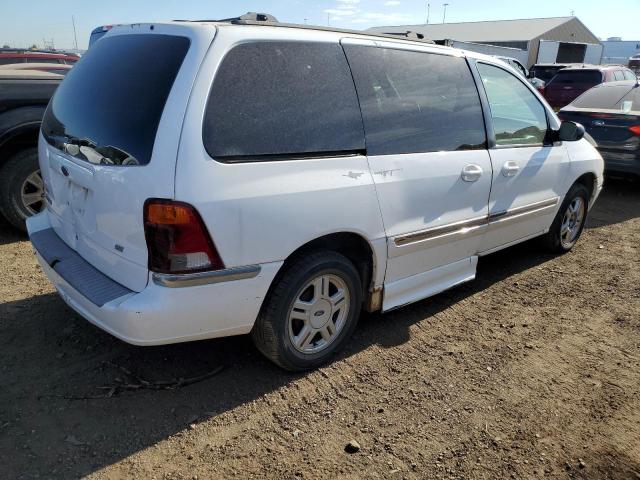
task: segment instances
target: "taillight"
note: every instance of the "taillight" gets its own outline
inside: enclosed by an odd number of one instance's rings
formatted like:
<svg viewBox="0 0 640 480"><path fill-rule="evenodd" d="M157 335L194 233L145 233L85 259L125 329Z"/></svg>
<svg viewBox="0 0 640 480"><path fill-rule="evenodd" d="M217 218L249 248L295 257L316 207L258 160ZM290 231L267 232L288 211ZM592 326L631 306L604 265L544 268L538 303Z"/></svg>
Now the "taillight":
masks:
<svg viewBox="0 0 640 480"><path fill-rule="evenodd" d="M151 271L162 273L190 273L223 269L224 264L200 216L193 206L185 203L160 199L150 199L145 202L144 209L144 222L145 236L148 249L148 266Z"/></svg>
<svg viewBox="0 0 640 480"><path fill-rule="evenodd" d="M636 125L629 128L629 130L637 136L640 136L640 125Z"/></svg>
<svg viewBox="0 0 640 480"><path fill-rule="evenodd" d="M538 90L540 94L544 96L545 92L545 87L543 86L539 86L541 87L537 87L537 91Z"/></svg>

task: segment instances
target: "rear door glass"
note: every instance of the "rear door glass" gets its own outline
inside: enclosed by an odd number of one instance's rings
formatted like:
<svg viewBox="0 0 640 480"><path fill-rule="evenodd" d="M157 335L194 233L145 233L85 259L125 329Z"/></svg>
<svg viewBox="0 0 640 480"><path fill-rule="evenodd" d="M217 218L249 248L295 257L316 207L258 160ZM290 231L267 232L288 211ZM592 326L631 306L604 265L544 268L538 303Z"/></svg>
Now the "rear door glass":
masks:
<svg viewBox="0 0 640 480"><path fill-rule="evenodd" d="M422 52L354 45L344 45L353 72L364 119L368 155L380 155L482 149L486 148L486 135L479 95L465 58Z"/></svg>
<svg viewBox="0 0 640 480"><path fill-rule="evenodd" d="M98 164L109 165L144 165L150 161L157 130L165 104L179 69L189 48L190 40L184 37L154 34L118 35L105 38L95 44L69 72L54 96L45 114L42 130L46 140L58 148L65 146L66 151L77 158Z"/></svg>
<svg viewBox="0 0 640 480"><path fill-rule="evenodd" d="M336 43L287 42L285 41L244 43L232 48L227 54L218 70L208 99L203 128L203 143L211 158L224 162L269 160L278 157L351 154L364 152L365 147L362 120L354 85L345 55L340 45Z"/></svg>

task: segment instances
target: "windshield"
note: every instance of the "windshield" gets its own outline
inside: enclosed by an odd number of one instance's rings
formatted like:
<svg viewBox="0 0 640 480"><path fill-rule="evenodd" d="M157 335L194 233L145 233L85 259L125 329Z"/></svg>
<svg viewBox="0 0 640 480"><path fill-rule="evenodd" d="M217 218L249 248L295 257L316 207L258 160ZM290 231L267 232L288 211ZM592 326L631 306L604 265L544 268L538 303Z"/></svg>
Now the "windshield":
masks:
<svg viewBox="0 0 640 480"><path fill-rule="evenodd" d="M549 67L538 66L534 66L532 70L533 70L532 77L540 79L548 83L556 74L562 67L555 66Z"/></svg>
<svg viewBox="0 0 640 480"><path fill-rule="evenodd" d="M53 98L45 114L42 127L43 135L49 143L75 157L95 164L112 165L143 165L150 161L156 133L162 112L178 71L189 47L189 40L183 37L149 34L145 35L121 35L106 37L92 47L82 59L68 74Z"/></svg>

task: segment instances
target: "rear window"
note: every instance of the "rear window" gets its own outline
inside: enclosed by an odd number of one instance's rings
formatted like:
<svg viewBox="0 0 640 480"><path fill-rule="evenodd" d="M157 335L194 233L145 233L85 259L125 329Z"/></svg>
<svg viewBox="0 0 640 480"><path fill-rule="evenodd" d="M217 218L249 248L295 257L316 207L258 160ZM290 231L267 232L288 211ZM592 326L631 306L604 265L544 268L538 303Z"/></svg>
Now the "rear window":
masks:
<svg viewBox="0 0 640 480"><path fill-rule="evenodd" d="M548 82L554 77L561 67L548 67L534 66L532 70L532 74L534 78L537 78L546 82Z"/></svg>
<svg viewBox="0 0 640 480"><path fill-rule="evenodd" d="M640 88L635 87L635 84L629 83L630 84L610 86L605 83L606 87L595 88L588 91L576 99L572 104L573 107L588 109L620 110L635 111L640 110Z"/></svg>
<svg viewBox="0 0 640 480"><path fill-rule="evenodd" d="M564 71L559 71L553 79L551 83L556 84L579 84L596 85L602 82L602 74L600 71L590 70L587 71L583 70L562 70Z"/></svg>
<svg viewBox="0 0 640 480"><path fill-rule="evenodd" d="M115 165L145 165L150 160L160 118L176 76L189 47L189 40L183 37L150 34L146 35L119 35L106 38L96 44L68 74L54 96L45 114L42 130L47 141L59 149L66 143L66 151L76 157L96 164Z"/></svg>
<svg viewBox="0 0 640 480"><path fill-rule="evenodd" d="M362 109L366 134L367 152L371 155L380 155L480 149L486 148L486 138L484 121L478 92L465 58L421 52L399 50L366 46L346 45L345 49L353 72Z"/></svg>
<svg viewBox="0 0 640 480"><path fill-rule="evenodd" d="M349 154L364 150L364 136L361 116L354 85L344 53L339 44L300 42L257 42L238 45L228 52L217 72L207 105L203 129L203 142L208 153L215 159L226 162L270 160L275 156L301 156Z"/></svg>

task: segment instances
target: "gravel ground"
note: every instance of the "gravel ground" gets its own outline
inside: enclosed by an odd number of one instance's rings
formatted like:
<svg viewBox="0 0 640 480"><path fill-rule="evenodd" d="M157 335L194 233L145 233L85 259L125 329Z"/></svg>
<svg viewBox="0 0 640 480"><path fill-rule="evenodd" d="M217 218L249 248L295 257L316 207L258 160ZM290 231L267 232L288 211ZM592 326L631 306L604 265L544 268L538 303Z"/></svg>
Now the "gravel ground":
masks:
<svg viewBox="0 0 640 480"><path fill-rule="evenodd" d="M349 347L329 366L300 376L278 370L259 355L246 337L148 348L129 346L90 325L64 305L41 273L25 238L0 224L0 362L0 478L156 478L160 479L247 478L557 478L640 479L640 184L610 181L589 219L588 227L574 251L559 258L540 253L535 243L527 243L481 259L477 280L387 315L364 315ZM192 385L177 386L179 379L208 376Z"/></svg>

